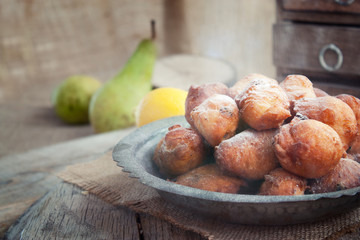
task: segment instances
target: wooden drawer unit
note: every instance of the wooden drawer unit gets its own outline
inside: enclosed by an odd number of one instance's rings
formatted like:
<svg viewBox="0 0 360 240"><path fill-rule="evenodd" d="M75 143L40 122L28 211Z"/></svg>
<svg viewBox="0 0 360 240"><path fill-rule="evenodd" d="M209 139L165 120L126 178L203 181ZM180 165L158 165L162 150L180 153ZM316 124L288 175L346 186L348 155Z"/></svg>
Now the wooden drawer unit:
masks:
<svg viewBox="0 0 360 240"><path fill-rule="evenodd" d="M277 0L277 12L278 20L285 20L298 21L313 22L324 23L341 24L360 25L360 0Z"/></svg>
<svg viewBox="0 0 360 240"><path fill-rule="evenodd" d="M295 73L307 75L313 80L317 81L334 82L342 84L360 85L360 0L277 0L277 22L273 27L273 35L274 39L273 52L273 58L277 71L278 78L280 79L289 74Z"/></svg>

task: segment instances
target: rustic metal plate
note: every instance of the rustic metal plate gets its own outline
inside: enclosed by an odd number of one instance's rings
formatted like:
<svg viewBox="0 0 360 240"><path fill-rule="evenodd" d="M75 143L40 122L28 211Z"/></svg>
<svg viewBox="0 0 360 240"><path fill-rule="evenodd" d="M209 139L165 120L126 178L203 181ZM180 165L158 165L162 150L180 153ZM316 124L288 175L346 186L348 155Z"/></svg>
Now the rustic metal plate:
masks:
<svg viewBox="0 0 360 240"><path fill-rule="evenodd" d="M140 182L157 190L164 199L185 209L233 223L265 225L274 225L291 224L315 221L347 211L360 205L360 187L341 191L321 194L314 194L299 196L265 196L238 194L231 194L211 192L179 185L160 178L156 167L152 161L153 152L157 144L167 131L167 128L175 124L179 124L183 126L189 126L184 117L173 117L154 122L144 126L131 133L120 141L115 147L113 153L113 158L117 163L118 166L123 167L123 171L129 172L131 177L138 178Z"/></svg>

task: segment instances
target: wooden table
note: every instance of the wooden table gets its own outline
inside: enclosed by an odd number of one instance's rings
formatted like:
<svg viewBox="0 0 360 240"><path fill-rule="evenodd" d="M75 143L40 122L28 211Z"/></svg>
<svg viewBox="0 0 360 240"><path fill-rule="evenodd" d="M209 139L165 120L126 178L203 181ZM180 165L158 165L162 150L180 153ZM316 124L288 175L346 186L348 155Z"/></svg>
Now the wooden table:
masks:
<svg viewBox="0 0 360 240"><path fill-rule="evenodd" d="M129 129L91 136L29 151L22 154L10 155L0 159L0 238L8 231L4 239L51 239L55 238L84 239L202 239L200 235L190 232L181 230L166 222L144 214L138 214L126 208L115 207L73 185L64 182L55 176L59 171L63 170L65 166L76 163L90 161L103 154L110 149L123 137L134 129Z"/></svg>

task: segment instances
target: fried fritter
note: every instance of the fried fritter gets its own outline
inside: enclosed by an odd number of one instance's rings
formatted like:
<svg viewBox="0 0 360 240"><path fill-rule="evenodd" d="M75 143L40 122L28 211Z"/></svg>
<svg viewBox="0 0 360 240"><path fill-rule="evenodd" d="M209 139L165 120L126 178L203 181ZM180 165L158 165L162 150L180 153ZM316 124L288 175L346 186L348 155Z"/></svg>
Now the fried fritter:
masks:
<svg viewBox="0 0 360 240"><path fill-rule="evenodd" d="M235 100L239 108L241 117L249 126L257 130L264 130L276 128L283 124L284 120L291 116L289 109L290 105L288 98L285 92L278 84L276 80L265 78L257 78L250 83L246 89L235 98Z"/></svg>
<svg viewBox="0 0 360 240"><path fill-rule="evenodd" d="M168 177L176 176L184 173L200 165L205 161L208 151L207 147L204 143L202 138L197 132L192 129L183 127L179 125L174 125L167 130L169 130L163 138L159 142L156 148L154 153L153 160L159 169L160 173Z"/></svg>
<svg viewBox="0 0 360 240"><path fill-rule="evenodd" d="M259 195L304 195L307 185L307 181L306 179L293 174L287 171L282 168L273 169L269 174L265 175L265 180L262 184L260 188Z"/></svg>
<svg viewBox="0 0 360 240"><path fill-rule="evenodd" d="M309 98L302 99L294 101L293 114L300 113L310 119L317 120L326 124L332 127L339 135L342 141L345 150L347 150L351 143L354 139L357 133L357 123L356 118L353 111L346 103L339 99L335 97L329 96L325 96L327 97Z"/></svg>
<svg viewBox="0 0 360 240"><path fill-rule="evenodd" d="M246 88L249 83L255 79L260 78L269 78L261 74L256 73L252 73L252 74L247 75L236 82L233 86L229 88L228 93L229 96L233 98L234 98Z"/></svg>
<svg viewBox="0 0 360 240"><path fill-rule="evenodd" d="M330 95L323 90L315 87L313 87L316 97L321 97L328 96Z"/></svg>
<svg viewBox="0 0 360 240"><path fill-rule="evenodd" d="M348 189L360 186L360 163L349 159L342 158L338 164L336 165L334 169L324 176L318 179L311 180L309 183L311 193L323 193L336 191Z"/></svg>
<svg viewBox="0 0 360 240"><path fill-rule="evenodd" d="M289 101L296 100L303 98L312 98L316 97L313 87L313 85L311 81L305 76L301 75L288 75L280 84L280 85L285 91L288 97Z"/></svg>
<svg viewBox="0 0 360 240"><path fill-rule="evenodd" d="M351 158L358 162L360 162L360 138L358 135L353 142L352 141L351 147L347 152L347 154L351 156Z"/></svg>
<svg viewBox="0 0 360 240"><path fill-rule="evenodd" d="M342 143L340 137L334 129L327 125L319 121L311 119L301 120L296 116L290 123L282 126L279 133L275 137L275 152L281 166L288 171L297 175L307 178L319 178L329 173L336 165L338 163L344 152Z"/></svg>
<svg viewBox="0 0 360 240"><path fill-rule="evenodd" d="M335 97L341 100L347 104L353 111L355 115L357 122L358 127L360 130L360 99L357 98L351 95L347 94L340 94Z"/></svg>
<svg viewBox="0 0 360 240"><path fill-rule="evenodd" d="M200 189L210 191L228 193L238 193L242 188L246 188L248 186L246 181L237 177L231 176L226 175L216 164L210 164L201 166L190 171L182 175L177 177L176 182L178 184L186 186Z"/></svg>
<svg viewBox="0 0 360 240"><path fill-rule="evenodd" d="M358 131L354 139L350 144L350 148L348 151L349 155L350 154L360 155L360 108L360 99L348 94L339 94L341 95L337 95L336 97L345 102L353 111L355 115L355 117L357 121L357 127Z"/></svg>
<svg viewBox="0 0 360 240"><path fill-rule="evenodd" d="M271 130L257 131L252 129L248 129L227 140L222 141L219 146L215 147L215 159L218 165L223 169L235 175L246 179L255 180L263 179L265 175L278 166L278 161L274 153L273 144L274 136L278 130Z"/></svg>
<svg viewBox="0 0 360 240"><path fill-rule="evenodd" d="M190 114L193 109L199 105L205 100L215 94L220 94L227 95L228 91L228 87L225 84L221 83L207 83L209 84L204 84L197 86L193 86L195 85L190 86L187 97L185 103L185 117L189 124L193 127L194 127Z"/></svg>
<svg viewBox="0 0 360 240"><path fill-rule="evenodd" d="M191 113L191 117L193 121L194 127L205 139L211 146L217 146L222 140L227 139L235 135L239 122L239 111L237 105L233 99L226 95L215 94L207 99L198 106L194 108Z"/></svg>

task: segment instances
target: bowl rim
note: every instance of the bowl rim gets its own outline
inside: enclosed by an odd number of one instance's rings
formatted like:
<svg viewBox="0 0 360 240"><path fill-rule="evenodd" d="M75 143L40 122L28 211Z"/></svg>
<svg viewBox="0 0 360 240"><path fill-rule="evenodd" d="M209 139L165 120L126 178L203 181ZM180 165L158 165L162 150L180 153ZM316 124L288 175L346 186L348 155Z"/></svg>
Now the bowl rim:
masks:
<svg viewBox="0 0 360 240"><path fill-rule="evenodd" d="M122 167L122 171L130 173L130 177L138 178L140 182L159 191L165 192L178 195L212 201L248 204L266 203L270 204L279 203L287 203L313 201L329 198L327 199L338 198L344 196L354 196L360 192L360 187L325 193L299 195L271 196L244 194L235 194L215 192L208 191L180 185L153 175L146 171L146 169L140 164L139 160L135 157L135 153L148 141L156 134L165 133L170 126L177 124L186 127L190 127L183 116L176 116L155 121L141 127L130 133L116 144L113 150L112 157L119 167Z"/></svg>

